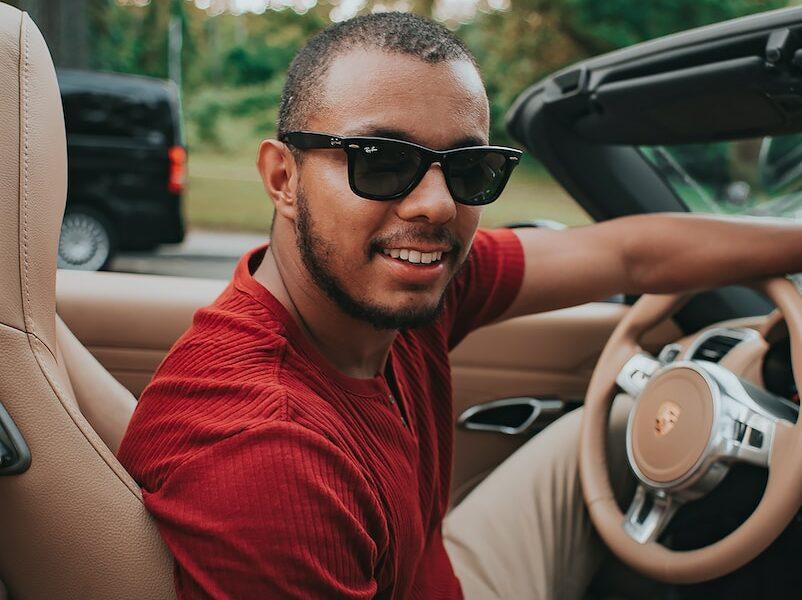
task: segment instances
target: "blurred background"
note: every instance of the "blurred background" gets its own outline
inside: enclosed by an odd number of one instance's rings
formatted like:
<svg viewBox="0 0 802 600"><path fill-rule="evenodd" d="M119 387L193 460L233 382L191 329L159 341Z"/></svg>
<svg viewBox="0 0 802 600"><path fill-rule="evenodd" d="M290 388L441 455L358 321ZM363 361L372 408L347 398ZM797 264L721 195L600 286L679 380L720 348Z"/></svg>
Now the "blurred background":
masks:
<svg viewBox="0 0 802 600"><path fill-rule="evenodd" d="M260 139L274 136L278 103L287 68L295 52L310 35L329 24L361 13L390 10L412 11L439 20L465 40L482 67L492 110L491 142L514 145L503 128L503 114L521 91L555 70L579 60L673 32L792 4L783 0L121 0L13 0L9 3L29 12L44 34L56 64L64 101L70 159L70 188L60 255L60 267L120 270L228 277L233 257L266 238L273 210L253 164ZM571 226L590 222L588 217L533 159L527 158L515 174L501 199L486 209L482 224L492 226L534 219L552 219Z"/></svg>

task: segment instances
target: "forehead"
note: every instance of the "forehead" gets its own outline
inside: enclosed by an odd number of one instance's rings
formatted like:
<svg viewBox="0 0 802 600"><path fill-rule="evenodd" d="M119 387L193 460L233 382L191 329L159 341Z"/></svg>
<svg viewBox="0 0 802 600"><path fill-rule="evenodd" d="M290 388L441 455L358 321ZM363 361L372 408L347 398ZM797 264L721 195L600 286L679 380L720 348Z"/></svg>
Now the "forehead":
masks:
<svg viewBox="0 0 802 600"><path fill-rule="evenodd" d="M373 49L354 49L335 58L321 83L321 109L309 119L310 128L339 135L368 135L381 130L398 131L409 140L441 150L472 139L477 143L486 143L489 129L489 110L484 86L475 67L468 60L452 60L431 64L415 57Z"/></svg>

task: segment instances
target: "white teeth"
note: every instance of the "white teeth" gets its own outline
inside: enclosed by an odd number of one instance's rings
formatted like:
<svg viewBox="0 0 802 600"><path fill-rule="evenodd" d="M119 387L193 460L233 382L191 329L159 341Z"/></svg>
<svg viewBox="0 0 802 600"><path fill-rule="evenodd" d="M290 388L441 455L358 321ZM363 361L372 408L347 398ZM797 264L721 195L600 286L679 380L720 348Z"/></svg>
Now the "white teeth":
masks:
<svg viewBox="0 0 802 600"><path fill-rule="evenodd" d="M383 248L382 253L396 259L404 260L414 264L429 264L441 260L443 253L442 251L428 252L421 252L416 250L392 248L393 249Z"/></svg>

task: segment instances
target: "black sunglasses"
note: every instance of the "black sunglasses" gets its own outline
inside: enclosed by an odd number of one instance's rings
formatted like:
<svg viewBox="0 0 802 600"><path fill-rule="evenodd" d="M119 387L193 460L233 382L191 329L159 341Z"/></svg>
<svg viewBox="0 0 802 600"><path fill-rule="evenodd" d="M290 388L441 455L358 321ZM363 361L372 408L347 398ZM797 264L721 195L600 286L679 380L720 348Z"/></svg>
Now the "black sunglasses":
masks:
<svg viewBox="0 0 802 600"><path fill-rule="evenodd" d="M437 151L411 142L379 137L343 137L317 132L293 131L281 135L279 139L299 150L322 149L342 149L347 153L349 185L353 192L362 197L375 200L391 200L400 198L410 193L422 179L433 162L441 165L447 186L453 199L460 203L473 206L489 204L499 197L514 168L520 161L522 151L511 148L491 146L476 146Z"/></svg>

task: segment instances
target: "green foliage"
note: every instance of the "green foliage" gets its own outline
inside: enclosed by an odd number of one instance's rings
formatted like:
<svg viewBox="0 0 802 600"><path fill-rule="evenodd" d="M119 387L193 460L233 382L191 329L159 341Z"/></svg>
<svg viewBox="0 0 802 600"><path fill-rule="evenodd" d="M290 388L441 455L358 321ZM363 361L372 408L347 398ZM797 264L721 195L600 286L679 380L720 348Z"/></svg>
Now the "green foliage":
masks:
<svg viewBox="0 0 802 600"><path fill-rule="evenodd" d="M191 131L190 144L196 141L204 145L220 149L221 143L218 128L219 120L227 107L214 89L208 92L201 92L191 98L186 107L186 115L191 124Z"/></svg>
<svg viewBox="0 0 802 600"><path fill-rule="evenodd" d="M283 84L283 74L265 83L235 87L211 87L196 91L185 99L185 110L189 126L188 137L191 147L204 147L217 151L227 151L243 144L253 144L260 138L273 135L277 116L277 109ZM234 135L230 127L230 120L240 120L247 125L245 135ZM222 126L226 126L225 135L221 135Z"/></svg>
<svg viewBox="0 0 802 600"><path fill-rule="evenodd" d="M146 5L121 4L116 0L88 0L90 13L91 53L93 68L161 77L167 77L168 31L171 15L181 18L183 35L182 85L191 142L218 150L224 146L219 123L235 118L248 123L254 137L273 131L284 75L294 54L310 35L327 24L332 2L322 1L303 15L290 10L268 11L262 14L211 14L187 0L153 1ZM475 54L481 66L491 106L492 138L497 143L510 142L502 125L505 112L520 92L551 72L584 58L669 33L787 5L787 0L525 0L511 0L509 11L495 12L482 3L475 19L456 30ZM436 0L414 0L409 4L415 12L431 16L436 9ZM380 2L368 0L363 10L368 11Z"/></svg>
<svg viewBox="0 0 802 600"><path fill-rule="evenodd" d="M577 61L599 54L672 33L787 5L787 0L512 0L507 12L480 12L474 21L457 30L477 57L483 71L491 107L492 127L491 136L498 141L509 141L503 127L503 116L516 97L526 88L551 73Z"/></svg>
<svg viewBox="0 0 802 600"><path fill-rule="evenodd" d="M89 18L89 27L92 50L90 54L91 65L93 69L129 73L141 73L136 63L137 47L139 43L137 34L142 16L133 10L122 10L117 4L115 0L90 0L88 4Z"/></svg>
<svg viewBox="0 0 802 600"><path fill-rule="evenodd" d="M595 53L621 47L686 29L726 20L787 5L784 0L652 0L648 2L640 2L629 0L564 0L565 16L563 22L569 34L582 43L588 51Z"/></svg>

